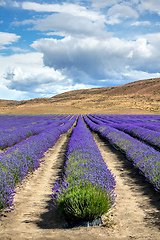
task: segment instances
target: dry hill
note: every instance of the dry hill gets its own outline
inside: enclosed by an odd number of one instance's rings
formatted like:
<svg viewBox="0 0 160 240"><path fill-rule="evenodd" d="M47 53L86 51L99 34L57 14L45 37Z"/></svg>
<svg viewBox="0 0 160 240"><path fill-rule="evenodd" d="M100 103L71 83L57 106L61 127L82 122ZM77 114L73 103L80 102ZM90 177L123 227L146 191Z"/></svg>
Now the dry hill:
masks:
<svg viewBox="0 0 160 240"><path fill-rule="evenodd" d="M160 114L160 78L150 79L137 81L127 84L119 86L113 87L94 88L90 89L76 90L68 92L63 93L49 98L41 98L33 99L26 101L22 101L0 100L0 113L7 114L45 114L72 113L76 114L91 113L119 114Z"/></svg>

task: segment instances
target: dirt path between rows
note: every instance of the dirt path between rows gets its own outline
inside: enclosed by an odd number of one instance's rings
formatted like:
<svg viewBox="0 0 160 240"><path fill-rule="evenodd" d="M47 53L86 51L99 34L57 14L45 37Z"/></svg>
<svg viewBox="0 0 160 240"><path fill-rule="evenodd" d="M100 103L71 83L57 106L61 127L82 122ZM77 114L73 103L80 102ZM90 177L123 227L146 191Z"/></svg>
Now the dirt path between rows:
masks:
<svg viewBox="0 0 160 240"><path fill-rule="evenodd" d="M63 134L54 147L49 149L45 155L44 162L42 162L40 167L34 173L27 176L22 185L17 188L17 192L14 200L15 206L15 210L9 213L5 213L1 218L0 223L0 240L38 239L43 240L47 239L60 240L100 240L133 239L160 240L160 196L153 189L133 168L129 161L128 163L123 154L117 151L94 134L95 139L104 159L109 167L116 176L117 183L116 190L117 197L116 202L116 207L110 211L110 223L108 224L106 220L108 216L103 216L104 225L86 228L63 229L62 226L64 222L56 211L50 211L51 204L50 200L51 191L53 184L58 176L60 176L62 166L64 161L64 157L69 136L68 134Z"/></svg>
<svg viewBox="0 0 160 240"><path fill-rule="evenodd" d="M96 134L94 134L95 139L98 146L101 151L102 156L105 161L116 177L116 192L117 196L116 201L116 207L111 211L112 219L116 225L109 231L113 238L120 239L147 239L160 240L160 194L155 192L152 186L146 181L144 177L139 174L138 170L134 168L131 162L127 160L124 154L117 150L112 147L108 142L101 138Z"/></svg>

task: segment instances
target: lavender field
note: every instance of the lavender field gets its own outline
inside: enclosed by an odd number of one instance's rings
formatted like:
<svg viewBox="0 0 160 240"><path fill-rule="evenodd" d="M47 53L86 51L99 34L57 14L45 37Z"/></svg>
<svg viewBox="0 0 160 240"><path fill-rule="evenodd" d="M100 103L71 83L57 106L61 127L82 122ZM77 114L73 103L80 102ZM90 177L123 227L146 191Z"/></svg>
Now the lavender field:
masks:
<svg viewBox="0 0 160 240"><path fill-rule="evenodd" d="M124 153L128 160L132 161L134 167L138 168L139 170L154 187L156 191L160 191L160 116L156 115L152 116L148 115L89 115L84 117L85 121L92 131L96 131L106 140L113 146Z"/></svg>
<svg viewBox="0 0 160 240"><path fill-rule="evenodd" d="M158 192L160 191L160 115L90 115L42 115L36 116L22 115L0 115L0 147L1 151L0 156L0 210L8 209L12 210L14 208L13 201L15 192L15 188L19 182L23 184L23 180L27 174L36 170L40 165L41 159L47 150L55 144L61 135L69 131L71 132L66 152L65 162L62 171L62 176L54 182L51 190L52 208L57 208L70 224L81 221L92 221L108 211L114 204L116 196L116 183L114 173L108 167L104 161L93 137L92 132L98 133L102 138L124 154L128 160L132 162L134 167L139 169L139 173L145 176L146 180L152 184L154 189Z"/></svg>

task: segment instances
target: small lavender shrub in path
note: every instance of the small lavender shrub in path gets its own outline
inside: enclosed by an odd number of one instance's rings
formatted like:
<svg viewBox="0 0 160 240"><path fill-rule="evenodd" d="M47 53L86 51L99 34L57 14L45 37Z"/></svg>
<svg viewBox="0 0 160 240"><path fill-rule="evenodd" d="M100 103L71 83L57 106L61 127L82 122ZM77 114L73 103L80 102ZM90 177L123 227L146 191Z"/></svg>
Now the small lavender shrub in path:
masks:
<svg viewBox="0 0 160 240"><path fill-rule="evenodd" d="M108 211L114 203L115 197L114 191L116 182L115 183L115 178L105 163L97 146L89 129L87 129L83 121L80 115L76 126L73 130L70 139L67 150L66 158L66 162L64 168L64 174L62 180L58 180L54 185L52 199L53 197L53 206L56 206L69 224L77 223L83 221L92 221L99 217Z"/></svg>

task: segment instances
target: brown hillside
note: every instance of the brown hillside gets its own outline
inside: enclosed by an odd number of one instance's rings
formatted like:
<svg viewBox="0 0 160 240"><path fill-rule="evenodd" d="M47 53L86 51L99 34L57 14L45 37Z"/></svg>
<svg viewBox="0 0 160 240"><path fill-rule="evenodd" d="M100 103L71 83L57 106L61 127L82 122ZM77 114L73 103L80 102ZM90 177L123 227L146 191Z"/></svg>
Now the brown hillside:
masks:
<svg viewBox="0 0 160 240"><path fill-rule="evenodd" d="M94 88L90 89L76 90L68 92L63 93L49 98L41 98L33 99L26 101L20 101L0 100L0 112L7 114L47 114L70 113L79 114L88 113L129 114L160 114L160 78L156 78L154 79L150 79L137 81L127 84L119 86L114 87Z"/></svg>

